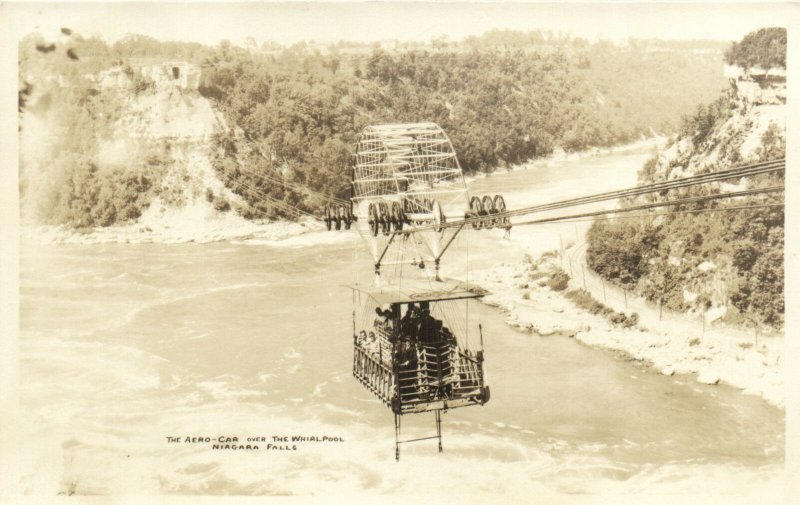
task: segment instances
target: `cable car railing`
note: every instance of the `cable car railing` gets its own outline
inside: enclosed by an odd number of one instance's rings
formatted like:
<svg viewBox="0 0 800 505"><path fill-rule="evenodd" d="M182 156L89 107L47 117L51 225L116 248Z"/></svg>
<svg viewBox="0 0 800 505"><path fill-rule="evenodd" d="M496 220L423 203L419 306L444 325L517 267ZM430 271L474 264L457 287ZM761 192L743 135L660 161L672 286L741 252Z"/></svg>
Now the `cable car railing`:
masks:
<svg viewBox="0 0 800 505"><path fill-rule="evenodd" d="M452 342L444 341L414 345L412 355L400 356L390 343L385 328L375 327L376 343L369 346L356 335L354 339L354 356L353 375L383 402L398 413L412 411L419 412L444 408L451 408L471 404L482 403L483 387L482 360L472 356Z"/></svg>
<svg viewBox="0 0 800 505"><path fill-rule="evenodd" d="M380 358L371 353L366 349L357 344L354 347L354 363L353 374L359 381L388 406L390 406L396 389L396 381L394 371L388 366L379 360Z"/></svg>

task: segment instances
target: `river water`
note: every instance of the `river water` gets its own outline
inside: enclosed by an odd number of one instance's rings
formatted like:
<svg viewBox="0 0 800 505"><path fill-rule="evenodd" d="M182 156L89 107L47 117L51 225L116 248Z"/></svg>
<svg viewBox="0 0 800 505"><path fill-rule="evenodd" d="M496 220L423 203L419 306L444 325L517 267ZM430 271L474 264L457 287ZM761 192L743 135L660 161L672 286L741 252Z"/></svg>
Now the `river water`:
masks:
<svg viewBox="0 0 800 505"><path fill-rule="evenodd" d="M401 462L395 462L392 413L352 378L351 293L343 285L369 276L369 263L355 234L328 234L275 244L251 240L204 244L144 244L54 245L23 244L21 270L20 390L27 451L20 464L24 492L49 494L164 493L233 494L414 493L519 491L585 493L607 492L726 493L777 489L783 472L784 414L761 400L725 386L703 386L690 377L666 377L612 353L588 348L567 337L539 337L507 327L499 310L478 304L477 311L484 328L487 375L493 397L486 406L455 410L443 415L444 453L439 455L435 441L404 445ZM473 182L475 191L506 194L511 208L630 185L650 149L555 163L533 170L496 175ZM497 231L456 244L453 254L469 246L474 268L521 257L519 248L501 242ZM207 442L185 442L186 437L237 437L240 444L263 436L259 450L216 450ZM404 437L429 436L435 431L432 414L404 418ZM274 442L273 436L340 437L340 442ZM454 260L452 270L465 266Z"/></svg>

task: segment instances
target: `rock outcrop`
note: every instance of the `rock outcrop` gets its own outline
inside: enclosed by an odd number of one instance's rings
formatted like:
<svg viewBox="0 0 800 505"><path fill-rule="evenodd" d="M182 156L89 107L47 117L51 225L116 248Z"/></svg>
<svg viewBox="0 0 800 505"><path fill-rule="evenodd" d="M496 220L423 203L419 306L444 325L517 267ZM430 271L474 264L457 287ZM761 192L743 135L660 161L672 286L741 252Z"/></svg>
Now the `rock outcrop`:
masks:
<svg viewBox="0 0 800 505"><path fill-rule="evenodd" d="M772 68L766 69L759 67L755 67L747 69L734 65L724 65L724 75L728 78L731 88L729 92L731 99L738 102L740 107L745 108L760 105L777 105L786 103L786 70L782 68Z"/></svg>

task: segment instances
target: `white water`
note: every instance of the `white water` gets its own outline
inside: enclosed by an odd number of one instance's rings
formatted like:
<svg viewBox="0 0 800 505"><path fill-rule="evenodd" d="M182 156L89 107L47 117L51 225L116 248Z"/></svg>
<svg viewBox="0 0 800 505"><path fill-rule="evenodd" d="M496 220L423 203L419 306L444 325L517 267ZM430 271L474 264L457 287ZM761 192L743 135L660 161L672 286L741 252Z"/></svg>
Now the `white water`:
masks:
<svg viewBox="0 0 800 505"><path fill-rule="evenodd" d="M358 238L334 237L314 246L306 239L283 243L251 241L205 244L22 245L20 387L28 456L19 462L26 493L340 494L354 492L434 494L455 489L467 492L671 492L726 493L777 489L783 468L784 414L761 400L723 386L702 386L689 377L666 377L611 353L593 350L565 337L540 338L508 328L499 312L483 305L479 309L486 337L487 374L493 397L488 405L453 411L443 416L445 453L438 454L435 442L406 445L400 463L394 461L392 417L388 409L352 378L351 296L343 285L353 280L354 247L362 280L371 274ZM630 185L647 152L555 163L548 167L475 181L476 192L507 193L510 208L534 204L527 199L544 188L547 201ZM212 450L210 444L167 443L166 436L237 436L310 435L343 437L344 443L298 443L295 451L243 451ZM478 266L520 257L520 250L499 241L496 232L482 232L454 244L454 258L469 245L471 259ZM432 415L403 418L405 437L428 436L434 431ZM598 188L596 170L609 174ZM459 260L446 267L458 271Z"/></svg>

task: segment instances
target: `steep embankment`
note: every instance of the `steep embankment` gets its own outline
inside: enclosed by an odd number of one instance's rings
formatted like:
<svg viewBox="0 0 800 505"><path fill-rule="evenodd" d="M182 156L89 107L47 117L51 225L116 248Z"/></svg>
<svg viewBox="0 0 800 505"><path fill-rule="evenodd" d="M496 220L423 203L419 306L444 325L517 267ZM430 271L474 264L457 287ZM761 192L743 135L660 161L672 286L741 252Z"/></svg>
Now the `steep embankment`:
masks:
<svg viewBox="0 0 800 505"><path fill-rule="evenodd" d="M721 77L712 70L720 58L718 44L699 42L688 45L645 40L619 45L534 33L507 32L441 46L417 43L387 51L360 46L351 50L332 44L325 52L304 44L273 50L244 49L224 43L212 48L193 43L165 42L132 34L109 46L99 38L64 33L55 43L33 33L19 42L21 139L30 146L21 156L21 194L27 222L87 230L112 240L122 232L104 228L139 222L145 235L208 239L248 226L253 219L293 218L302 212L317 213L326 199L303 188L346 199L350 190L348 170L354 144L364 125L391 122L436 121L449 133L464 170L488 172L558 152L573 153L594 147L605 148L675 128L679 110L710 98L720 86ZM211 139L216 110L223 112L227 126ZM202 66L202 76L187 61Z"/></svg>
<svg viewBox="0 0 800 505"><path fill-rule="evenodd" d="M674 310L700 313L710 322L717 320L772 329L783 326L784 300L784 211L782 193L769 193L737 198L715 203L703 202L678 208L680 212L640 220L597 221L588 234L587 262L592 269L609 281ZM763 28L749 34L726 50L725 76L729 79L729 90L713 103L699 107L694 115L685 118L679 136L666 150L645 165L640 173L640 183L667 181L785 157L786 144L786 30L782 28ZM655 196L639 197L636 202L694 196L748 189L780 188L784 182L783 172L778 172L751 177L732 179Z"/></svg>
<svg viewBox="0 0 800 505"><path fill-rule="evenodd" d="M54 156L61 127L69 126L62 111L34 107L24 115L22 125L22 171L28 184L24 200L30 223L42 217L35 207L35 199L55 194L68 214L66 226L28 227L24 232L50 241L79 242L151 242L209 241L248 235L278 237L296 234L306 230L303 225L286 223L267 225L240 217L235 209L241 206L241 199L220 181L211 164L212 149L210 139L224 124L224 120L208 100L198 93L199 68L183 63L162 63L132 69L117 67L86 77L89 97L102 105L91 118L95 129L88 156L84 163L89 167L86 172L74 171L62 182L66 187L56 188L46 179L48 158ZM128 199L124 193L129 186L132 194Z"/></svg>
<svg viewBox="0 0 800 505"><path fill-rule="evenodd" d="M783 320L783 248L784 240L782 194L751 196L713 204L703 203L682 210L702 210L702 213L682 213L637 220L597 221L588 234L587 262L592 269L609 281L674 310L705 314L710 322L719 319L734 323L756 324L763 327L780 328ZM732 85L727 94L686 119L680 136L654 159L647 163L640 173L641 183L660 182L783 157L785 153L785 71L781 69L742 68L730 66L725 69ZM783 185L783 174L770 174L721 182L659 196L641 197L635 203L643 203L647 199L666 199ZM751 207L745 210L722 211L731 206Z"/></svg>

